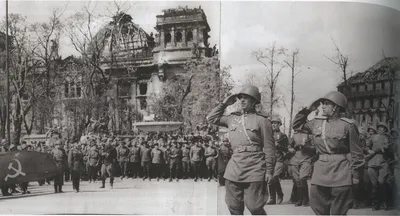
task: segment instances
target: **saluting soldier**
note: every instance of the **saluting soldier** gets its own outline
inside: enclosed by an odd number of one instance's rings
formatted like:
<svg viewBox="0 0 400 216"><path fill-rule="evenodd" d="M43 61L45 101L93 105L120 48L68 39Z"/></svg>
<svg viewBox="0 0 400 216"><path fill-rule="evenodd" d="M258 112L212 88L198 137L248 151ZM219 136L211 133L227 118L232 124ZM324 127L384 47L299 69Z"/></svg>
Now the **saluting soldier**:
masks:
<svg viewBox="0 0 400 216"><path fill-rule="evenodd" d="M272 178L268 185L269 193L269 199L267 202L268 205L275 204L281 204L283 200L283 193L280 182L279 176L283 173L284 169L284 158L288 152L289 141L286 135L280 131L280 126L283 124L279 117L275 116L271 120L272 129L273 129L276 151L276 156L275 154L276 161L274 167L273 177Z"/></svg>
<svg viewBox="0 0 400 216"><path fill-rule="evenodd" d="M261 95L257 87L250 85L242 88L239 94L230 96L224 99L222 103L213 109L207 118L210 123L229 128L229 139L234 152L228 163L224 176L225 180L226 194L225 200L231 214L238 215L243 215L245 205L252 215L266 214L264 207L265 203L266 185L272 178L275 159L275 149L273 133L270 121L266 116L256 112L255 105L260 103L261 99ZM227 106L234 104L238 98L242 111L232 113L225 117L223 114Z"/></svg>
<svg viewBox="0 0 400 216"><path fill-rule="evenodd" d="M91 149L88 151L87 156L89 164L89 182L96 182L98 170L101 158L101 156L97 146L93 142Z"/></svg>
<svg viewBox="0 0 400 216"><path fill-rule="evenodd" d="M360 177L360 169L362 169L364 164L364 158L362 152L362 147L359 140L357 127L353 120L345 118L340 118L340 114L344 112L347 108L347 99L341 92L333 91L314 102L307 108L302 109L295 117L293 123L293 129L305 131L314 135L314 142L319 158L314 164L314 168L311 181L310 198L310 205L315 214L320 215L345 215L352 206L352 184L358 184ZM324 117L326 118L307 121L307 117L311 112L316 110L321 103Z"/></svg>
<svg viewBox="0 0 400 216"><path fill-rule="evenodd" d="M375 211L380 209L381 202L383 202L385 210L388 210L389 206L388 205L389 199L388 201L389 186L387 183L389 172L389 165L388 163L390 154L389 143L389 138L387 134L388 130L386 123L381 122L377 125L378 133L371 136L371 139L369 139L367 145L370 149L367 158L370 158L368 162L368 171L369 177L371 181L372 187L372 192L373 210Z"/></svg>
<svg viewBox="0 0 400 216"><path fill-rule="evenodd" d="M218 181L220 186L225 186L225 181L224 176L223 178L226 168L226 167L233 153L232 149L230 145L228 137L227 139L226 137L223 141L222 145L219 147L218 160Z"/></svg>
<svg viewBox="0 0 400 216"><path fill-rule="evenodd" d="M144 141L142 144L140 151L141 160L141 164L143 171L143 181L148 178L150 182L151 180L150 173L151 155L151 149L147 141Z"/></svg>
<svg viewBox="0 0 400 216"><path fill-rule="evenodd" d="M294 131L292 139L290 143L289 152L294 153L294 154L289 161L289 169L292 177L296 185L296 190L295 194L297 195L296 200L295 206L309 206L309 193L307 180L311 177L312 171L312 160L316 157L315 151L315 147L312 143L312 135L301 131Z"/></svg>

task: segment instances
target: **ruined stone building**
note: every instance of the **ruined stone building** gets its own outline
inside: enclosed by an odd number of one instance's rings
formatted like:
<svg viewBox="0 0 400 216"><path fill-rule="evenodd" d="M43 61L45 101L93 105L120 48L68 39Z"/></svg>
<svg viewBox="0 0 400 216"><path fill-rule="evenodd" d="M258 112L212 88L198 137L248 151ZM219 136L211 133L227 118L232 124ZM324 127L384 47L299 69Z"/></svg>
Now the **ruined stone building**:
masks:
<svg viewBox="0 0 400 216"><path fill-rule="evenodd" d="M400 75L399 58L395 57L385 58L375 64L364 72L358 73L348 78L347 85L347 89L344 82L338 86L338 90L346 95L348 99L348 107L357 123L364 128L370 125L377 125L378 122L384 122L388 123L390 127L399 127L400 82Z"/></svg>

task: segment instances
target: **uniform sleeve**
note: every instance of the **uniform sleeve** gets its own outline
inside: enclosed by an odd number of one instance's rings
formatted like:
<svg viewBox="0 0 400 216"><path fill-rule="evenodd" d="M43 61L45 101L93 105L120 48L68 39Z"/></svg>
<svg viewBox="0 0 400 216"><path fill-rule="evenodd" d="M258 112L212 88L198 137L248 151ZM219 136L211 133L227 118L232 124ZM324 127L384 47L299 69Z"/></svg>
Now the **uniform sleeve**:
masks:
<svg viewBox="0 0 400 216"><path fill-rule="evenodd" d="M272 175L273 173L274 166L275 160L275 156L276 148L274 142L273 132L271 124L268 119L263 119L260 123L261 137L263 145L263 150L265 154L266 168L266 174Z"/></svg>
<svg viewBox="0 0 400 216"><path fill-rule="evenodd" d="M207 116L206 118L209 123L214 124L219 126L228 127L228 118L227 116L223 116L223 114L227 106L223 105L224 104L220 104L212 110Z"/></svg>
<svg viewBox="0 0 400 216"><path fill-rule="evenodd" d="M71 167L72 167L72 151L69 151L68 158L68 166Z"/></svg>
<svg viewBox="0 0 400 216"><path fill-rule="evenodd" d="M363 148L361 143L358 137L359 135L356 126L352 124L349 129L349 134L348 132L349 138L350 150L351 158L351 162L352 174L353 178L358 179L359 179L363 176L360 176L360 170L364 168L364 163L365 163L364 159Z"/></svg>
<svg viewBox="0 0 400 216"><path fill-rule="evenodd" d="M312 122L314 121L309 121L308 123L307 119L308 115L312 112L306 109L308 108L303 108L299 113L295 115L293 122L293 128L296 132L296 130L301 130L309 132L307 133L312 133Z"/></svg>

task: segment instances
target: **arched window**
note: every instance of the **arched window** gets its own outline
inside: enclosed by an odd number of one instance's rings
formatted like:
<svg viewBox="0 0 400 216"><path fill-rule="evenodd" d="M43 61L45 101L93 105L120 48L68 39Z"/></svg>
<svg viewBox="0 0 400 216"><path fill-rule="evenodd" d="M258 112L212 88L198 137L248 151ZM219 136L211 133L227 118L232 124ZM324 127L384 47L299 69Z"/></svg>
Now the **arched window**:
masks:
<svg viewBox="0 0 400 216"><path fill-rule="evenodd" d="M171 34L169 33L168 32L165 36L165 43L170 43L171 41Z"/></svg>
<svg viewBox="0 0 400 216"><path fill-rule="evenodd" d="M176 35L176 42L182 42L182 33L181 32L177 32Z"/></svg>
<svg viewBox="0 0 400 216"><path fill-rule="evenodd" d="M192 31L188 31L187 35L186 36L187 40L186 38L186 41L189 42L193 41L193 35Z"/></svg>

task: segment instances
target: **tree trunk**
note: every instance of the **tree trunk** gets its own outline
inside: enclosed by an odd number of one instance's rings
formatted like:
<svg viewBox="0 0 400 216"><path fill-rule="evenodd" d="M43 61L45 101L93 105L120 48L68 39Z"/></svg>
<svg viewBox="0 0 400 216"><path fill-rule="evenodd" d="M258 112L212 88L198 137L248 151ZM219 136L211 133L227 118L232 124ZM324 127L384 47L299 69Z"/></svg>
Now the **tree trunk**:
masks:
<svg viewBox="0 0 400 216"><path fill-rule="evenodd" d="M1 115L0 113L1 118L0 127L0 136L1 138L5 138L6 136L6 117L7 119L6 107L5 105L1 105L0 109L1 111Z"/></svg>
<svg viewBox="0 0 400 216"><path fill-rule="evenodd" d="M13 136L14 138L13 140L15 145L19 145L19 143L21 135L22 124L21 109L21 105L19 99L16 99L15 112L14 128L14 132Z"/></svg>
<svg viewBox="0 0 400 216"><path fill-rule="evenodd" d="M289 131L289 138L291 137L292 131L293 112L294 98L294 79L295 73L294 75L295 67L295 57L296 53L294 52L293 51L292 65L291 70L292 68L291 81L291 96L290 113Z"/></svg>

